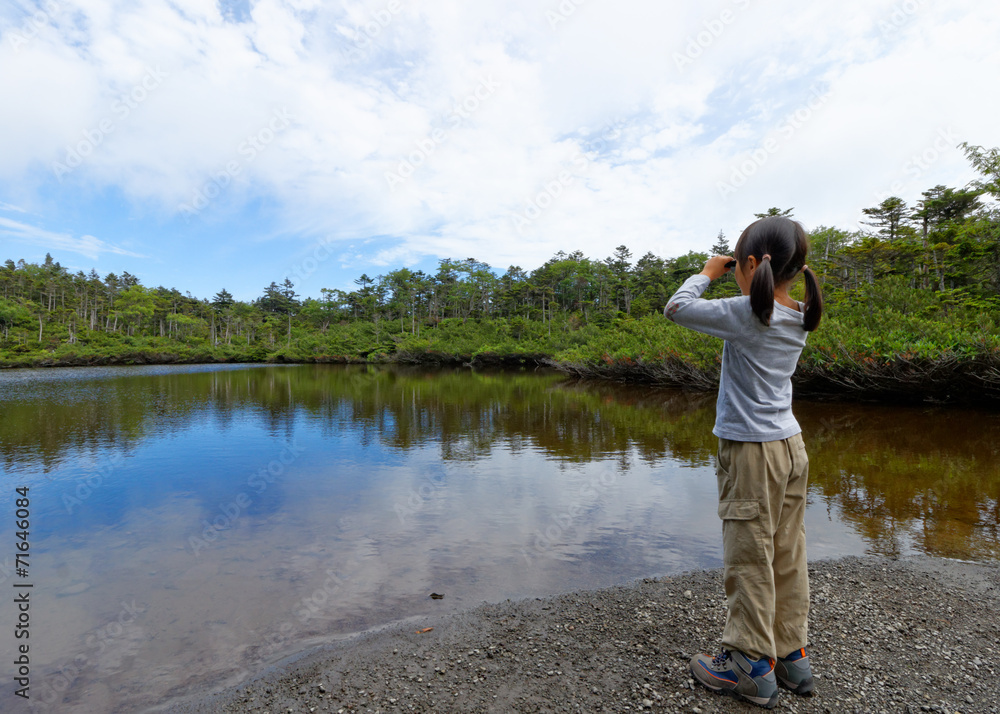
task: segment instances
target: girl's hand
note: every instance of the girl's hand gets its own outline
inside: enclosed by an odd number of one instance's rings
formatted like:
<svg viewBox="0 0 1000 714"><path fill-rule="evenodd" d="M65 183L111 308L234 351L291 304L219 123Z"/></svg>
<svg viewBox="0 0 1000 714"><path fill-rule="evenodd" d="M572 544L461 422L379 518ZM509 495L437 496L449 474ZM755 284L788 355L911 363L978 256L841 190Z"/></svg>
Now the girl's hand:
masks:
<svg viewBox="0 0 1000 714"><path fill-rule="evenodd" d="M708 260L700 274L707 276L712 280L718 279L730 271L730 268L726 267L728 263L734 260L732 256L714 256Z"/></svg>

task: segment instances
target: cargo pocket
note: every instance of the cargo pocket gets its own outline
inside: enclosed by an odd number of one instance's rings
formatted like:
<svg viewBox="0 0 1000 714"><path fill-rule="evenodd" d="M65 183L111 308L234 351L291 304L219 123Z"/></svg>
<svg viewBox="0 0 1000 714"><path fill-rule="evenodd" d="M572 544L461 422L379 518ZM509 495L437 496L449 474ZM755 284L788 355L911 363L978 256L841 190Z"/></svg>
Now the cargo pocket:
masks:
<svg viewBox="0 0 1000 714"><path fill-rule="evenodd" d="M727 500L719 503L718 514L723 522L724 561L726 565L767 564L767 558L763 542L759 503L755 500Z"/></svg>

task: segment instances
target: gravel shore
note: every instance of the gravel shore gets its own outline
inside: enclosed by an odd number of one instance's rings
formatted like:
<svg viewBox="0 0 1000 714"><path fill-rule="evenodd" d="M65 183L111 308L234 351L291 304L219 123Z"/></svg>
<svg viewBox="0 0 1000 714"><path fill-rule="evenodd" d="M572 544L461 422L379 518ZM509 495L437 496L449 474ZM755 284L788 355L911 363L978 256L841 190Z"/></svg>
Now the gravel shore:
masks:
<svg viewBox="0 0 1000 714"><path fill-rule="evenodd" d="M337 712L740 712L760 710L694 686L687 669L692 653L717 650L725 615L721 570L644 580L604 590L485 605L464 613L399 624L290 659L240 687L170 708L177 714L213 712ZM776 712L1000 712L1000 566L921 557L896 560L867 556L811 563L811 656L817 683L815 696L806 698L782 692Z"/></svg>

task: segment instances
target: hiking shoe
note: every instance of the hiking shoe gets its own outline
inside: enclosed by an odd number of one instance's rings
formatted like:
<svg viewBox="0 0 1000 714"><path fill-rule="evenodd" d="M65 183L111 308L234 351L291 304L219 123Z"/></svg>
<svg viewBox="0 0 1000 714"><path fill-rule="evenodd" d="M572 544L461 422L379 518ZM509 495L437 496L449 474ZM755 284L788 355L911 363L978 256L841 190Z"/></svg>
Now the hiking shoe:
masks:
<svg viewBox="0 0 1000 714"><path fill-rule="evenodd" d="M777 659L775 666L775 673L778 684L796 694L810 696L814 688L814 679L812 675L809 660L809 655L804 647L793 652L786 657Z"/></svg>
<svg viewBox="0 0 1000 714"><path fill-rule="evenodd" d="M762 707L770 709L777 705L778 691L774 669L775 661L768 658L753 661L741 652L724 650L712 659L707 655L698 655L691 660L690 667L696 681L716 693L727 694Z"/></svg>

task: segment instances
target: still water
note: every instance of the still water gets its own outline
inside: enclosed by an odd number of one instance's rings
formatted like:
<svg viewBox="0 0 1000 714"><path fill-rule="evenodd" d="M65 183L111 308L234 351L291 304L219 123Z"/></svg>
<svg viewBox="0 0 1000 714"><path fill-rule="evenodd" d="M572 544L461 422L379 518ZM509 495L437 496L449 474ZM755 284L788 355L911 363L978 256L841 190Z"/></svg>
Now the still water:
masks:
<svg viewBox="0 0 1000 714"><path fill-rule="evenodd" d="M132 711L233 683L304 647L400 619L467 608L483 602L606 586L640 577L722 565L714 470L713 395L575 382L550 372L479 372L355 366L234 366L14 370L0 373L0 453L4 494L0 504L1 673L0 710L27 710L12 694L15 616L9 597L15 583L32 583L30 619L31 698L39 712ZM795 405L811 458L808 531L810 559L869 553L900 555L919 553L984 560L1000 558L1000 416L996 412L802 402ZM24 577L14 570L15 492L19 486L30 489L30 570Z"/></svg>

